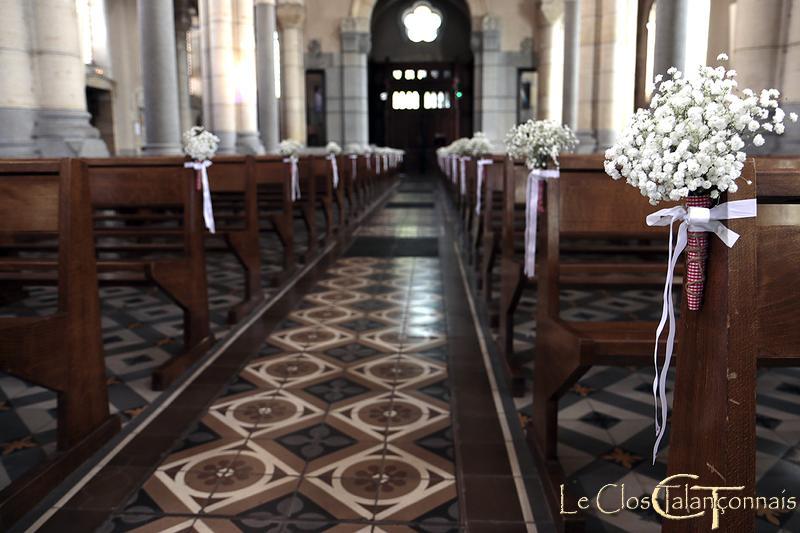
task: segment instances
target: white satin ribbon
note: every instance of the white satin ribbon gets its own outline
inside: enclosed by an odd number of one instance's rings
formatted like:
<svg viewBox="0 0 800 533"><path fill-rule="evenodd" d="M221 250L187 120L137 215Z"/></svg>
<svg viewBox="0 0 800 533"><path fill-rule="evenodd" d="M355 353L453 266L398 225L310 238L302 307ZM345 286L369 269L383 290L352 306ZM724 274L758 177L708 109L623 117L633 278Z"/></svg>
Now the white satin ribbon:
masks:
<svg viewBox="0 0 800 533"><path fill-rule="evenodd" d="M730 201L711 208L693 207L685 208L681 206L660 210L647 216L646 220L647 226L670 226L668 257L668 266L664 288L662 315L656 333L654 353L655 378L653 384L653 393L655 405L655 423L656 439L653 449L653 464L655 464L658 449L666 430L668 408L666 396L666 388L667 374L673 354L676 331L675 326L674 306L672 294L672 283L676 264L687 245L688 232L713 232L727 247L732 247L739 238L738 234L725 226L719 221L755 217L757 213L757 203L755 199ZM668 319L669 323L664 362L659 372L658 361L658 342ZM673 224L677 221L681 221L678 231L677 239L673 248ZM659 422L659 411L661 418Z"/></svg>
<svg viewBox="0 0 800 533"><path fill-rule="evenodd" d="M375 159L375 163L376 173L380 174L381 172L381 161L379 153L374 155Z"/></svg>
<svg viewBox="0 0 800 533"><path fill-rule="evenodd" d="M365 156L367 169L371 171L371 158L369 154L366 154Z"/></svg>
<svg viewBox="0 0 800 533"><path fill-rule="evenodd" d="M334 189L338 189L339 181L339 175L338 168L337 155L331 154L326 157L331 162L333 178L333 185Z"/></svg>
<svg viewBox="0 0 800 533"><path fill-rule="evenodd" d="M350 154L349 157L351 161L352 169L352 180L355 181L357 177L357 163L358 155L354 154Z"/></svg>
<svg viewBox="0 0 800 533"><path fill-rule="evenodd" d="M300 190L299 176L298 159L296 156L292 156L283 160L285 161L283 162L290 163L291 167L291 195L292 201L296 201L296 200L301 198L301 188Z"/></svg>
<svg viewBox="0 0 800 533"><path fill-rule="evenodd" d="M459 158L460 166L460 192L461 196L465 196L467 191L466 182L466 163L471 160L471 157L466 156Z"/></svg>
<svg viewBox="0 0 800 533"><path fill-rule="evenodd" d="M389 168L389 164L388 155L384 154L383 156L383 160L384 172L388 172Z"/></svg>
<svg viewBox="0 0 800 533"><path fill-rule="evenodd" d="M451 164L450 163L451 172L450 174L451 180L455 185L457 178L458 174L457 167L457 156L450 156Z"/></svg>
<svg viewBox="0 0 800 533"><path fill-rule="evenodd" d="M193 169L200 174L203 197L203 214L205 225L211 234L215 233L215 223L210 193L210 189L208 177L207 168L213 164L209 159L202 161L198 161L186 162L184 167Z"/></svg>
<svg viewBox="0 0 800 533"><path fill-rule="evenodd" d="M524 272L527 277L532 277L535 275L537 230L539 197L539 184L541 180L550 179L558 179L561 172L557 169L533 169L528 176L526 191L526 214L525 247Z"/></svg>
<svg viewBox="0 0 800 533"><path fill-rule="evenodd" d="M477 162L477 179L476 204L475 213L479 216L481 212L482 192L484 176L484 166L493 164L493 159L479 159Z"/></svg>

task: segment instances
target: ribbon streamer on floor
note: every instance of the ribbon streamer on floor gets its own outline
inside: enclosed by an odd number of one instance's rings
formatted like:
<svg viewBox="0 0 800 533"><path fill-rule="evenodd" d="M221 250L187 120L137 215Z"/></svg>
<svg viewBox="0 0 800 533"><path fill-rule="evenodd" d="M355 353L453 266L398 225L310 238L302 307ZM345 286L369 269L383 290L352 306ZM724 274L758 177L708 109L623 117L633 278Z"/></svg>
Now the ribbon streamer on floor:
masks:
<svg viewBox="0 0 800 533"><path fill-rule="evenodd" d="M659 447L666 430L668 410L666 395L667 374L673 354L676 331L672 284L676 264L687 245L688 232L713 232L729 248L735 244L740 235L724 226L720 221L755 217L757 213L757 204L755 198L724 203L712 208L692 207L686 208L681 206L660 210L647 216L646 220L647 226L669 226L670 230L669 239L668 266L664 288L662 315L656 333L654 353L655 378L653 384L653 393L655 405L655 423L656 439L653 449L653 465L655 462ZM669 324L664 361L660 370L658 364L658 343L667 320ZM678 230L677 239L673 248L673 223L681 221Z"/></svg>
<svg viewBox="0 0 800 533"><path fill-rule="evenodd" d="M333 178L333 185L334 189L338 189L339 181L339 177L337 157L334 153L327 156L327 159L331 161L332 170Z"/></svg>
<svg viewBox="0 0 800 533"><path fill-rule="evenodd" d="M185 162L185 168L190 168L196 171L198 178L197 190L202 190L203 196L203 214L205 225L211 234L215 233L215 222L213 212L213 208L211 200L207 168L213 164L209 159L202 161Z"/></svg>
<svg viewBox="0 0 800 533"><path fill-rule="evenodd" d="M460 158L460 192L461 196L465 196L467 191L466 182L466 163L471 160L471 157L465 156Z"/></svg>
<svg viewBox="0 0 800 533"><path fill-rule="evenodd" d="M533 169L528 176L526 191L526 219L524 273L529 278L535 276L537 230L539 198L539 185L542 180L549 179L558 179L561 172L557 169Z"/></svg>
<svg viewBox="0 0 800 533"><path fill-rule="evenodd" d="M485 168L485 166L493 164L494 161L491 159L479 159L477 162L477 180L476 203L475 213L479 216L481 214L482 192Z"/></svg>
<svg viewBox="0 0 800 533"><path fill-rule="evenodd" d="M291 195L292 201L296 201L296 200L301 198L301 188L300 190L299 176L298 159L296 156L292 156L283 160L285 161L283 162L290 163L291 167Z"/></svg>

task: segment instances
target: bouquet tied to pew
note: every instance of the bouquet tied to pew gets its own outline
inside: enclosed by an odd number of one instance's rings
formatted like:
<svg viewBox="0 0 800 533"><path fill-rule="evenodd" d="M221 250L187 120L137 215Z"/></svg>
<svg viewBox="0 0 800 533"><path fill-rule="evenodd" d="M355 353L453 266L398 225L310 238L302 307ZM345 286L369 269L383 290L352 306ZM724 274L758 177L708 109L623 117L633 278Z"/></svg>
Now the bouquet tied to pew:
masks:
<svg viewBox="0 0 800 533"><path fill-rule="evenodd" d="M278 145L278 153L285 157L297 157L304 147L302 143L293 139L283 139Z"/></svg>
<svg viewBox="0 0 800 533"><path fill-rule="evenodd" d="M301 197L299 174L298 159L299 154L304 148L303 144L293 139L283 139L278 145L278 153L285 157L284 161L290 165L291 185L291 196L293 202Z"/></svg>
<svg viewBox="0 0 800 533"><path fill-rule="evenodd" d="M511 128L506 137L505 144L509 156L517 160L524 160L530 172L527 179L526 196L526 216L524 272L529 278L535 275L536 252L537 214L543 211L543 199L544 180L559 178L559 153L573 151L578 144L578 139L569 127L553 120L530 120Z"/></svg>
<svg viewBox="0 0 800 533"><path fill-rule="evenodd" d="M198 191L203 190L203 207L204 221L207 228L211 233L215 233L215 225L211 200L207 169L211 164L211 160L218 149L220 139L215 135L201 126L195 126L183 133L182 137L184 153L193 160L184 164L185 168L192 168L196 174L196 186Z"/></svg>
<svg viewBox="0 0 800 533"><path fill-rule="evenodd" d="M687 79L674 67L668 69L666 77L658 75L654 81L659 85L648 109L638 109L616 144L606 151L605 171L615 180L625 178L628 184L635 187L655 206L662 201L686 202L687 207L709 208L719 201L721 193L738 191L737 180L741 175L747 155L744 149L749 145L759 147L764 145L768 134L780 135L784 133L786 113L778 106L779 90L766 88L758 94L751 89L737 90L736 72L722 67L700 66L695 77ZM708 244L705 232L690 232L688 236L686 293L691 310L698 310L702 302ZM723 61L729 59L724 53L716 59ZM789 113L790 120L797 121L797 114Z"/></svg>

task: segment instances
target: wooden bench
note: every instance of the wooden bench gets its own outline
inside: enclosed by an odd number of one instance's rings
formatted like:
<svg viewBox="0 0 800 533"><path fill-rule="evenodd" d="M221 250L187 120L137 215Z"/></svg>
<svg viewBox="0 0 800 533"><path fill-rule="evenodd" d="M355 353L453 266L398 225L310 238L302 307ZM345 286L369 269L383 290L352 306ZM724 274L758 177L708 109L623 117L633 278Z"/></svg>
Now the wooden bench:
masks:
<svg viewBox="0 0 800 533"><path fill-rule="evenodd" d="M74 158L57 161L0 161L0 244L0 250L6 251L0 258L0 272L5 279L14 279L20 283L43 272L52 272L58 289L58 307L54 315L40 317L0 317L0 370L58 392L57 437L58 451L43 465L18 479L0 493L0 523L11 524L46 496L51 490L120 429L119 417L109 415L108 398L102 340L88 175L86 165ZM12 254L16 243L41 238L56 239L57 252L34 259Z"/></svg>
<svg viewBox="0 0 800 533"><path fill-rule="evenodd" d="M324 155L312 155L308 157L317 195L317 204L322 210L325 220L325 237L328 241L336 232L337 228L344 226L344 215L342 191L345 185L342 176L341 158L337 157L337 163L339 167L339 174L340 182L338 187L334 187L331 161Z"/></svg>
<svg viewBox="0 0 800 533"><path fill-rule="evenodd" d="M283 247L283 263L285 275L291 274L295 267L296 253L294 243L294 228L293 223L295 208L292 198L290 165L280 156L270 155L254 157L254 168L256 185L258 193L258 214L261 222L260 227L261 231L275 231Z"/></svg>
<svg viewBox="0 0 800 533"><path fill-rule="evenodd" d="M745 486L744 492L725 494L741 496L755 495L756 477L756 366L795 366L800 365L800 280L797 273L800 260L800 159L759 159L747 161L743 178L752 180L753 186L742 184L738 193L728 195L727 201L754 198L758 200L757 218L722 221L726 226L742 236L731 249L711 236L704 302L701 311L691 312L683 304L678 330L681 342L676 363L676 375L668 454L668 474L691 473L700 477L692 483L707 486ZM740 532L755 531L755 512L751 510L729 510L720 519L719 531ZM710 515L699 519L664 524L664 531L709 531ZM769 497L781 494L758 494Z"/></svg>

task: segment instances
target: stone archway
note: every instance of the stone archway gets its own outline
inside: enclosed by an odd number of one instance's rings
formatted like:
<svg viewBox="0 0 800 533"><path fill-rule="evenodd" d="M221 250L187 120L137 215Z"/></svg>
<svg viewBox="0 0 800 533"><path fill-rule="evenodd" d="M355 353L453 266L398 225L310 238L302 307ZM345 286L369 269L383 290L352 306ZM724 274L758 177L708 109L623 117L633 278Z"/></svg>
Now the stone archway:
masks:
<svg viewBox="0 0 800 533"><path fill-rule="evenodd" d="M374 7L378 0L351 0L350 17L371 20ZM469 10L473 23L473 29L480 29L475 27L483 17L488 14L487 4L487 0L465 0Z"/></svg>

